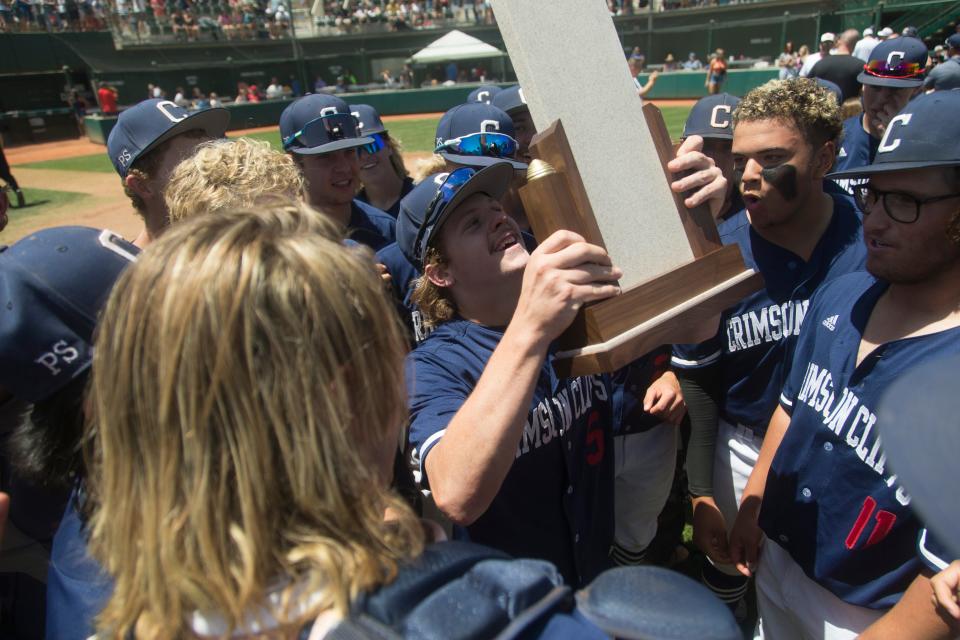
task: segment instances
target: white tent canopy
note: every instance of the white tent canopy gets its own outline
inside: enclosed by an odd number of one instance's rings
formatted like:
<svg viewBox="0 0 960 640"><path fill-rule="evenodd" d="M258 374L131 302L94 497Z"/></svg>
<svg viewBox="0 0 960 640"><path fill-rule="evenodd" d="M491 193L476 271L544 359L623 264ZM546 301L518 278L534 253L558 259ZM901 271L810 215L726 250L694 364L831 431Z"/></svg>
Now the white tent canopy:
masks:
<svg viewBox="0 0 960 640"><path fill-rule="evenodd" d="M495 47L462 32L454 29L412 56L411 61L418 63L433 63L451 61L499 57L507 55Z"/></svg>

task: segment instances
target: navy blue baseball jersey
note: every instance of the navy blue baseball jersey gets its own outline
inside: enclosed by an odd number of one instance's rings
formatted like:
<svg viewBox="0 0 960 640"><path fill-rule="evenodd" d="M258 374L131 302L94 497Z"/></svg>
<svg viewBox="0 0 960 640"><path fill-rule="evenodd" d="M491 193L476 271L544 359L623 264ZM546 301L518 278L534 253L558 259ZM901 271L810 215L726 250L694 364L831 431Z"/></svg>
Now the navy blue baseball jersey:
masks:
<svg viewBox="0 0 960 640"><path fill-rule="evenodd" d="M837 156L833 171L839 171L857 168L872 164L880 144L880 139L875 138L866 132L862 125L863 114L845 120L843 126L843 140ZM867 182L868 178L839 178L834 181L847 193L852 195L855 186Z"/></svg>
<svg viewBox="0 0 960 640"><path fill-rule="evenodd" d="M931 359L960 353L960 328L884 343L856 364L863 331L878 300L888 285L863 271L842 276L822 287L811 302L779 402L792 419L769 471L759 522L768 537L786 549L807 575L848 603L876 609L892 607L922 568L915 549L921 525L910 506L910 496L888 467L879 436L876 407L892 383L905 371Z"/></svg>
<svg viewBox="0 0 960 640"><path fill-rule="evenodd" d="M517 444L516 458L499 491L487 511L465 530L458 528L455 534L519 557L541 558L554 563L571 586L585 584L610 564L608 552L613 540L613 499L612 408L610 382L606 376L587 376L570 379L558 379L551 365L552 355L548 355L536 384L522 436ZM503 336L503 331L456 318L441 325L407 357L407 373L411 419L409 438L412 463L422 489L430 489L424 463L432 448L444 435L446 427L476 386L489 359Z"/></svg>
<svg viewBox="0 0 960 640"><path fill-rule="evenodd" d="M670 347L665 345L641 357L612 374L615 436L646 432L664 421L643 410L643 403L647 388L664 373L669 369Z"/></svg>
<svg viewBox="0 0 960 640"><path fill-rule="evenodd" d="M866 252L860 219L851 198L838 193L831 193L834 203L834 216L807 262L791 252L762 238L750 225L745 210L718 225L723 244L738 243L747 266L757 270L764 278L764 287L725 311L716 337L697 345L674 345L672 363L676 368L691 369L717 365L721 367L721 416L731 424L743 424L759 435L763 434L774 410L782 387L784 362L798 336L808 308L809 298L821 284L838 276L864 268Z"/></svg>
<svg viewBox="0 0 960 640"><path fill-rule="evenodd" d="M414 343L418 343L427 337L428 332L422 321L422 317L416 305L412 302L411 298L415 285L415 280L420 277L421 273L418 267L409 261L400 249L398 244L394 242L377 251L376 258L379 263L384 265L391 277L391 288L398 312Z"/></svg>
<svg viewBox="0 0 960 640"><path fill-rule="evenodd" d="M376 251L388 244L395 241L395 231L396 221L384 212L355 198L351 204L351 216L347 230L347 237Z"/></svg>
<svg viewBox="0 0 960 640"><path fill-rule="evenodd" d="M392 206L383 211L394 219L396 219L399 213L400 200L413 189L415 185L414 180L408 176L409 177L404 178L399 196ZM370 204L368 198L366 191L366 187L357 194L357 199L366 204Z"/></svg>
<svg viewBox="0 0 960 640"><path fill-rule="evenodd" d="M920 533L917 543L917 551L921 562L934 574L946 569L952 561L946 547L941 544L934 534L924 527Z"/></svg>

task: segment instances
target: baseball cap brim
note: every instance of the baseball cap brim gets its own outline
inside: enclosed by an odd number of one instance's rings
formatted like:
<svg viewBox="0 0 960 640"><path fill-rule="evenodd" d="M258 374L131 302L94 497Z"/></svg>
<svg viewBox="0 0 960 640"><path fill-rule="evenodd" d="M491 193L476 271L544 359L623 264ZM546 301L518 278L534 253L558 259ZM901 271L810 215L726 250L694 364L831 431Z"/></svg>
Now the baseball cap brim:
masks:
<svg viewBox="0 0 960 640"><path fill-rule="evenodd" d="M437 154L451 162L466 166L475 167L487 167L503 163L511 165L514 170L527 170L528 164L506 158L501 158L481 156L453 154L441 151Z"/></svg>
<svg viewBox="0 0 960 640"><path fill-rule="evenodd" d="M321 145L314 147L289 147L286 151L300 155L316 155L329 153L341 150L360 147L375 142L371 137L359 137L357 138L348 138L337 140Z"/></svg>
<svg viewBox="0 0 960 640"><path fill-rule="evenodd" d="M871 75L861 71L857 77L858 82L874 86L880 86L896 88L913 88L922 86L924 81L922 78L918 79L914 78L905 79L897 78L883 78Z"/></svg>
<svg viewBox="0 0 960 640"><path fill-rule="evenodd" d="M707 139L711 139L732 140L733 138L732 132L721 133L716 131L698 131L684 132L681 139L685 139L695 135Z"/></svg>
<svg viewBox="0 0 960 640"><path fill-rule="evenodd" d="M428 247L450 216L464 200L477 193L484 193L498 200L506 193L512 181L514 169L509 162L499 159L493 159L494 163L480 170L464 183L445 207L430 233L427 245Z"/></svg>
<svg viewBox="0 0 960 640"><path fill-rule="evenodd" d="M889 458L891 468L911 498L911 504L924 522L955 557L960 557L960 545L955 533L960 530L960 514L950 492L944 489L955 484L957 453L960 449L960 432L953 421L944 418L960 411L955 381L960 358L949 356L925 364L904 373L888 389L878 406L877 415L884 452Z"/></svg>
<svg viewBox="0 0 960 640"><path fill-rule="evenodd" d="M871 175L902 171L940 167L949 167L960 166L960 159L954 160L912 161L879 163L833 173L827 175L826 177L831 179L842 178L848 178L867 177Z"/></svg>
<svg viewBox="0 0 960 640"><path fill-rule="evenodd" d="M176 136L189 131L200 130L204 131L212 138L221 138L225 136L230 120L230 115L228 110L224 108L211 108L193 114L182 120L171 127L145 147L131 160L131 165L138 159L166 141Z"/></svg>

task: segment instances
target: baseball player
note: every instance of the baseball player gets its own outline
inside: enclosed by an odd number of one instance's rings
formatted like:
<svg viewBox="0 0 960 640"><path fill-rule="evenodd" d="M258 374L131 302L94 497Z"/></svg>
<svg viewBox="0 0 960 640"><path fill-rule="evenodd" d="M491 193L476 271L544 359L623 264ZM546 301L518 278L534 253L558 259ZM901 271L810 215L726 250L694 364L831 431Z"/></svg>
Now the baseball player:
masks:
<svg viewBox="0 0 960 640"><path fill-rule="evenodd" d="M478 102L490 105L495 96L502 90L499 85L487 84L483 84L470 92L466 100L467 103Z"/></svg>
<svg viewBox="0 0 960 640"><path fill-rule="evenodd" d="M880 140L891 118L919 93L924 82L924 72L928 57L926 45L916 38L902 37L884 41L876 46L870 54L870 58L857 78L863 86L862 95L863 112L844 121L844 136L837 154L836 167L837 172L869 165L874 160ZM855 186L863 182L864 178L837 178L836 183L848 193L852 194Z"/></svg>
<svg viewBox="0 0 960 640"><path fill-rule="evenodd" d="M458 535L521 557L543 558L555 563L568 583L575 585L586 583L607 565L613 530L611 428L613 420L609 378L600 375L559 380L553 371L550 342L564 330L582 304L614 295L619 272L602 249L569 232L556 232L530 255L522 241L520 228L498 203L512 179L513 167L503 161L480 170L464 167L425 178L401 203L397 242L422 265L424 276L418 280L414 300L434 332L407 357L411 418L409 440L412 462L422 490L429 490L437 507L458 527Z"/></svg>
<svg viewBox="0 0 960 640"><path fill-rule="evenodd" d="M360 147L360 165L359 178L364 187L357 193L357 199L385 212L395 219L398 215L400 199L412 190L414 183L405 166L398 141L390 136L378 113L372 106L363 104L350 105L351 112L359 121L361 134L374 140L371 144Z"/></svg>
<svg viewBox="0 0 960 640"><path fill-rule="evenodd" d="M960 33L954 33L946 39L944 44L947 50L947 59L936 66L929 72L924 82L924 89L938 91L955 89L960 88Z"/></svg>
<svg viewBox="0 0 960 640"><path fill-rule="evenodd" d="M13 396L0 406L3 417L17 424L16 448L5 453L37 476L36 487L67 487L66 493L74 489L64 513L64 503L45 504L41 493L19 493L28 483L19 483L10 491L15 510L7 531L22 540L31 536L37 522L48 528L60 520L49 554L49 570L41 569L41 581L46 571L46 638L87 639L93 632L93 619L111 589L108 579L86 552L86 538L79 512L82 490L73 483L85 475L80 447L83 424L83 394L91 363L94 325L117 276L135 259L139 249L112 233L83 227L57 227L40 231L0 251L0 390L0 397ZM20 614L31 610L22 600L16 606ZM7 411L8 406L19 401L20 412ZM25 550L19 550L19 560L28 566ZM18 519L18 514L35 523L31 526ZM1 425L6 432L10 423Z"/></svg>
<svg viewBox="0 0 960 640"><path fill-rule="evenodd" d="M16 195L18 208L23 208L25 205L25 198L19 185L12 173L4 153L2 145L0 145L0 180L3 180Z"/></svg>
<svg viewBox="0 0 960 640"><path fill-rule="evenodd" d="M510 116L513 125L514 136L518 144L516 157L523 162L529 163L532 158L529 152L529 145L532 138L537 132L529 111L522 88L518 85L514 85L497 93L492 100L492 105L502 110Z"/></svg>
<svg viewBox="0 0 960 640"><path fill-rule="evenodd" d="M307 203L334 219L346 229L348 238L368 246L375 251L395 241L395 221L389 215L355 198L359 185L359 147L374 143L373 138L362 136L358 118L351 114L349 105L337 97L325 94L312 94L296 100L282 111L279 126L283 149L290 154L303 174Z"/></svg>
<svg viewBox="0 0 960 640"><path fill-rule="evenodd" d="M945 637L950 631L930 605L932 590L914 549L921 526L910 504L912 499L895 472L889 469L879 433L878 401L903 371L937 358L960 354L960 175L960 125L942 115L960 109L960 93L939 92L919 97L889 121L872 165L842 172L839 177L869 177L869 182L857 188L867 252L866 271L848 274L823 285L811 300L776 409L768 427L760 455L748 482L730 540L731 557L745 574L756 565L758 604L765 634L774 638L854 638L902 598L904 606L871 629L871 637Z"/></svg>
<svg viewBox="0 0 960 640"><path fill-rule="evenodd" d="M723 243L737 243L748 266L762 274L766 286L723 312L716 337L698 345L675 345L672 363L681 381L692 428L687 457L688 481L694 504L694 540L712 562L703 564L703 580L724 601L737 608L748 585L731 564L726 535L736 516L741 493L759 452L764 430L779 396L783 366L804 320L810 295L826 280L862 268L865 253L861 228L853 202L843 194L825 192L825 176L832 166L841 132L840 110L833 96L809 78L770 82L747 93L734 112L732 148L735 172L745 208L718 225Z"/></svg>
<svg viewBox="0 0 960 640"><path fill-rule="evenodd" d="M503 110L481 102L469 102L454 107L447 111L438 123L436 131L437 153L444 160L447 171L466 166L480 169L495 163L508 163L514 170L514 176L526 169L526 164L516 160L517 143L513 136L512 120ZM415 343L424 339L429 332L416 305L412 301L413 281L421 275L419 260L410 253L406 252L402 243L395 242L377 251L377 258L391 276L391 284L401 317L409 329ZM527 235L526 240L529 249L534 240Z"/></svg>
<svg viewBox="0 0 960 640"><path fill-rule="evenodd" d="M109 157L122 182L124 190L138 214L143 218L144 228L134 241L135 246L143 247L161 235L168 223L168 213L164 199L164 192L169 174L178 163L193 152L197 145L207 140L224 137L229 121L229 112L224 108L209 109L190 114L187 110L163 99L151 99L143 101L121 113L108 138L107 147Z"/></svg>
<svg viewBox="0 0 960 640"><path fill-rule="evenodd" d="M743 209L743 204L736 186L733 173L733 156L731 151L733 135L733 112L740 102L738 97L725 93L721 93L702 98L693 106L686 120L682 136L683 140L695 135L703 138L703 153L714 161L728 183L728 192L718 216L718 220L725 219Z"/></svg>

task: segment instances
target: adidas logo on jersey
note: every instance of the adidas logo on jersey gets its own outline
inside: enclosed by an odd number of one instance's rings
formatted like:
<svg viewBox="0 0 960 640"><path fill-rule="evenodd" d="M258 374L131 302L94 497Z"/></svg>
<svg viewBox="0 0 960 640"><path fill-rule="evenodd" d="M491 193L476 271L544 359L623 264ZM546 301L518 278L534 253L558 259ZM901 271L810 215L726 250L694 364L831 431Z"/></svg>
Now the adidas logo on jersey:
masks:
<svg viewBox="0 0 960 640"><path fill-rule="evenodd" d="M839 317L838 315L833 315L823 320L822 325L832 332L836 330L836 324Z"/></svg>
<svg viewBox="0 0 960 640"><path fill-rule="evenodd" d="M840 153L839 151L838 157L841 158L847 157L847 153L845 149L846 148L841 148Z"/></svg>

